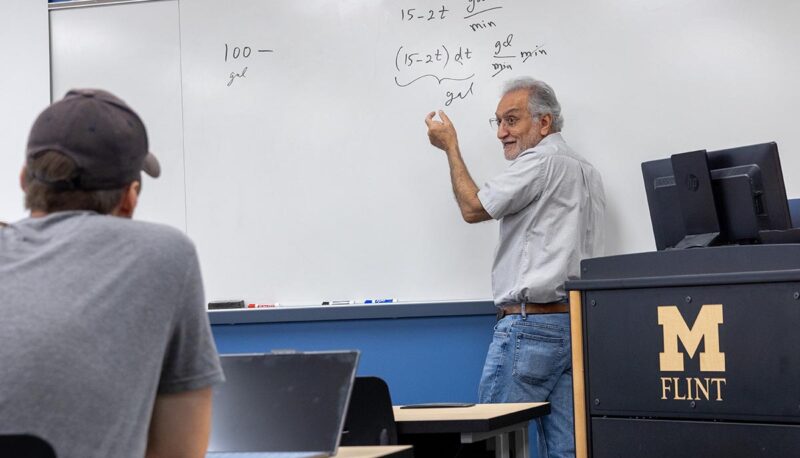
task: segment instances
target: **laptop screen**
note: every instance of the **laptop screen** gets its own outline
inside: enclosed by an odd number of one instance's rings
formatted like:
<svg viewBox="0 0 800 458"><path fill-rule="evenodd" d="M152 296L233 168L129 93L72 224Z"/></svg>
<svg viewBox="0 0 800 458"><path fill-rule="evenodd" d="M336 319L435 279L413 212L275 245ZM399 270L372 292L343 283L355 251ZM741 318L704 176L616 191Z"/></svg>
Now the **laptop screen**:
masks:
<svg viewBox="0 0 800 458"><path fill-rule="evenodd" d="M222 355L221 359L227 382L213 388L212 428L208 451L278 451L282 452L305 451L324 452L331 455L336 452L355 375L358 357L358 351L336 352L274 353L268 354Z"/></svg>

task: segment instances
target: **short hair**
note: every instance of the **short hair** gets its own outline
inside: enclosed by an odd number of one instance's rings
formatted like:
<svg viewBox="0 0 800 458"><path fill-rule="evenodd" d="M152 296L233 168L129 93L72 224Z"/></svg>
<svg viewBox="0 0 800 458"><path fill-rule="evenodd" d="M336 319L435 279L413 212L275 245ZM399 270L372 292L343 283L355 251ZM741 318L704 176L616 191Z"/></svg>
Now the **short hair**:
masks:
<svg viewBox="0 0 800 458"><path fill-rule="evenodd" d="M89 191L78 189L62 189L49 183L68 181L77 175L77 166L74 161L62 153L55 151L46 151L26 160L25 191L25 208L34 211L40 211L50 213L61 211L80 210L94 211L100 214L109 214L118 206L121 201L127 186L119 189Z"/></svg>
<svg viewBox="0 0 800 458"><path fill-rule="evenodd" d="M561 108L554 91L547 83L530 77L521 77L509 81L504 85L503 92L503 96L511 92L519 90L527 90L529 95L528 100L528 108L531 116L535 118L545 114L549 114L553 117L552 124L552 132L560 132L563 126L564 120L561 112Z"/></svg>

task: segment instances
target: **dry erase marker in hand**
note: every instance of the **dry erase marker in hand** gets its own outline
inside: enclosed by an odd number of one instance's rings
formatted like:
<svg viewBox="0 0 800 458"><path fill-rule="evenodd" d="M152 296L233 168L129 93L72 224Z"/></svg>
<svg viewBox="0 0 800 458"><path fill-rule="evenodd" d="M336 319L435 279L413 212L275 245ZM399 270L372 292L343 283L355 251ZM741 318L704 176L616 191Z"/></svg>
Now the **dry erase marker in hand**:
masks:
<svg viewBox="0 0 800 458"><path fill-rule="evenodd" d="M355 302L356 301L348 300L333 300L331 301L324 301L323 300L322 305L345 305L354 304Z"/></svg>
<svg viewBox="0 0 800 458"><path fill-rule="evenodd" d="M398 302L398 300L393 298L377 298L375 299L368 299L364 300L363 304L374 304L393 303Z"/></svg>

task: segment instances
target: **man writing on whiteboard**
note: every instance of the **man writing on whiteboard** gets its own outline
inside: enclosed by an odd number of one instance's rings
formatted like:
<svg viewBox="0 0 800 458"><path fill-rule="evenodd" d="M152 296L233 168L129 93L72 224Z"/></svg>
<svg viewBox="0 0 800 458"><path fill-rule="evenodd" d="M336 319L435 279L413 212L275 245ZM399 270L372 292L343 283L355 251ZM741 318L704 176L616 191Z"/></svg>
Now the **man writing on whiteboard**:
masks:
<svg viewBox="0 0 800 458"><path fill-rule="evenodd" d="M74 90L41 112L30 131L24 168L20 179L30 217L0 228L0 290L2 294L0 332L0 434L34 434L50 444L58 457L205 457L210 427L212 385L224 380L208 320L196 251L189 238L174 228L131 220L139 198L142 171L155 178L161 172L156 158L149 153L145 125L126 103L104 90Z"/></svg>
<svg viewBox="0 0 800 458"><path fill-rule="evenodd" d="M567 145L560 132L563 122L560 105L551 86L531 78L520 78L507 83L496 111L497 134L509 164L505 171L479 188L472 179L462 158L455 128L445 112L427 114L426 121L430 143L445 152L448 160L453 190L464 220L473 223L494 219L499 220L499 241L492 270L493 297L498 309L498 320L487 356L479 388L480 403L497 403L549 401L552 413L537 422L540 457L570 457L575 455L574 442L570 326L564 281L578 277L580 260L601 254L605 200L601 179L596 169Z"/></svg>

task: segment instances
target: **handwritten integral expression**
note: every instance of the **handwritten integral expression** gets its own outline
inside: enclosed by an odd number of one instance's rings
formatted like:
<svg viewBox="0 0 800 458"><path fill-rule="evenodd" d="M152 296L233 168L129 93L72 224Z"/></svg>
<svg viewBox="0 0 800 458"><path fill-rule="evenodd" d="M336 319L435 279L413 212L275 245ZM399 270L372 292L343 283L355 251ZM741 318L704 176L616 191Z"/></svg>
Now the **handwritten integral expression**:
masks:
<svg viewBox="0 0 800 458"><path fill-rule="evenodd" d="M487 38L494 42L485 76L493 79L504 72L513 70L515 66L526 64L530 65L531 58L548 55L544 44L523 45L525 49L517 49L513 33L504 33L499 38L495 35L501 30L502 22L498 16L504 7L502 0L462 0L459 4L464 5L461 14L446 4L431 9L402 8L398 19L407 24L429 23L431 27L450 21L462 22L469 36L474 36L481 41ZM452 44L443 43L430 46L426 49L415 48L399 45L395 57L395 70L394 83L401 88L406 88L420 81L433 81L443 89L445 106L449 106L456 101L463 100L475 93L476 71L481 69L468 64L486 47L479 40L476 44L463 42Z"/></svg>
<svg viewBox="0 0 800 458"><path fill-rule="evenodd" d="M413 46L401 45L397 47L394 64L394 84L401 89L435 83L436 87L441 87L444 105L449 106L458 101L464 100L475 94L479 82L475 77L479 75L492 78L523 65L530 65L534 58L549 55L543 43L517 45L514 33L501 32L503 24L500 15L504 9L504 0L458 0L459 6L453 7L447 3L431 8L403 7L398 16L400 27L411 27L408 31L419 37L419 27L440 27L447 23L462 27L467 36L462 42L434 44L427 46ZM230 69L226 79L227 87L235 86L237 81L246 79L250 61L266 58L274 53L274 49L260 48L247 43L224 43L223 61L235 67ZM484 60L477 66L472 64L476 56L489 57L488 63ZM486 39L494 46L487 47Z"/></svg>

